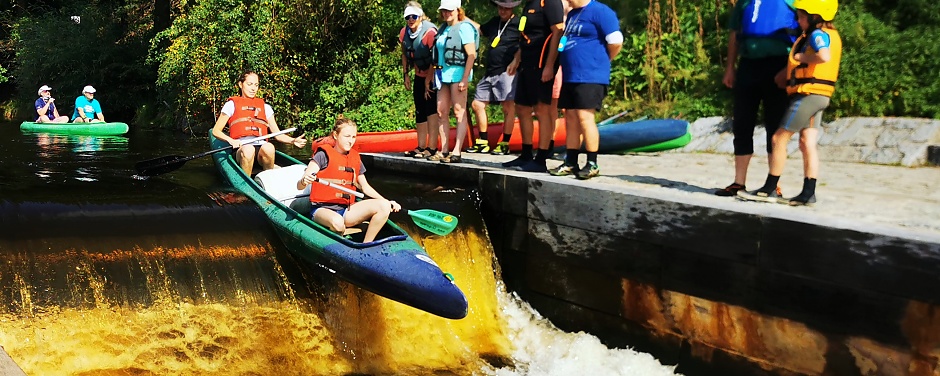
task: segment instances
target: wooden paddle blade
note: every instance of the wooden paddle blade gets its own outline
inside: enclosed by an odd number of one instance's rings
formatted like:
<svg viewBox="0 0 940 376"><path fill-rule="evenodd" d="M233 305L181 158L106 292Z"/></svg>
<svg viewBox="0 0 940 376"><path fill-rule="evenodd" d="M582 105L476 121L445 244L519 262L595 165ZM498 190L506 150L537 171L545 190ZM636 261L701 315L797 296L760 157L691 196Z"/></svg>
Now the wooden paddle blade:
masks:
<svg viewBox="0 0 940 376"><path fill-rule="evenodd" d="M457 217L446 213L429 209L422 209L420 210L409 210L408 213L411 217L416 225L437 235L446 235L452 232L456 227L458 223Z"/></svg>
<svg viewBox="0 0 940 376"><path fill-rule="evenodd" d="M135 165L138 175L145 176L154 176L170 172L178 169L184 165L188 158L182 156L172 155L157 158L136 163Z"/></svg>

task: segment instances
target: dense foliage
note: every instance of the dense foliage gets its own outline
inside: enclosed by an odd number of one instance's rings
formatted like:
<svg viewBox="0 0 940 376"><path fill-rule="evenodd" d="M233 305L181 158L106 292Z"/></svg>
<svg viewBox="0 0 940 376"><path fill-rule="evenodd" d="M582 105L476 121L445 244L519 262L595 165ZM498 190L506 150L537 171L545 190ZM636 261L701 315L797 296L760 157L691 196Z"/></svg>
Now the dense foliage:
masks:
<svg viewBox="0 0 940 376"><path fill-rule="evenodd" d="M88 83L97 86L106 113L135 116L135 124L153 124L200 132L210 127L224 100L236 92L235 79L244 70L256 70L262 78L262 96L274 106L281 126L300 126L314 134L324 134L339 112L358 121L364 131L409 128L412 122L411 94L403 88L397 42L405 0L336 0L328 2L301 0L42 0L0 10L0 89L0 95L25 113L38 85L50 84L59 98L70 98ZM633 108L633 115L694 117L728 114L730 90L721 86L727 39L725 25L734 0L697 1L657 0L603 0L618 12L626 38L623 51L614 63L609 98L602 116ZM940 60L936 59L940 47L940 7L938 3L921 0L843 0L836 22L846 45L841 76L829 115L939 117L940 113ZM468 16L482 22L495 15L495 9L485 0L463 0ZM434 18L437 0L422 1ZM80 23L73 22L72 15L81 15Z"/></svg>

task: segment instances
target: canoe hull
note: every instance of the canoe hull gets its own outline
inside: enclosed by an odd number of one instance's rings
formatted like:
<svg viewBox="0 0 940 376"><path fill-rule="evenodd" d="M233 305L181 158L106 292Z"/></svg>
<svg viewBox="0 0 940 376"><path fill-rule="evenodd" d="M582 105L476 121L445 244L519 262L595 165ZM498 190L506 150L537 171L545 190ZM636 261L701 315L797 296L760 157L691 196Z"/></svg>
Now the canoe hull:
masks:
<svg viewBox="0 0 940 376"><path fill-rule="evenodd" d="M306 213L299 213L272 197L260 186L243 172L229 150L213 154L217 170L227 182L258 205L270 220L278 235L288 249L305 261L325 268L339 277L376 294L445 318L460 319L467 315L468 303L464 294L448 277L417 242L390 220L386 225L375 242L361 243L349 240L313 222ZM301 163L297 160L278 151L277 161L282 167ZM209 135L212 148L225 147L225 143Z"/></svg>
<svg viewBox="0 0 940 376"><path fill-rule="evenodd" d="M102 123L46 123L24 122L20 126L21 131L34 132L41 132L65 134L88 135L123 135L129 131L129 126L125 123L120 122Z"/></svg>
<svg viewBox="0 0 940 376"><path fill-rule="evenodd" d="M357 135L356 147L361 152L375 153L392 152L403 152L413 150L417 147L417 132L413 130L404 130L402 131L376 132L362 132ZM502 138L504 123L489 123L487 131L489 143L491 147L495 146ZM516 119L509 144L510 150L516 152L521 150L522 141L521 130ZM557 119L554 136L555 145L565 145L565 124L564 119ZM449 150L453 150L456 143L456 128L450 128L448 139ZM536 120L534 127L533 142L537 145L539 138L539 125ZM471 147L471 137L466 137L463 148Z"/></svg>
<svg viewBox="0 0 940 376"><path fill-rule="evenodd" d="M684 146L691 140L688 121L674 119L655 119L603 125L598 128L600 140L598 153L609 154L636 152L655 152L673 149ZM413 150L417 145L417 135L414 129L404 131L380 132L366 132L358 134L356 144L359 151L376 153L389 152L402 152ZM556 152L564 151L566 143L566 132L564 119L557 119L553 139ZM494 147L502 138L504 123L490 123L487 128L489 147ZM521 131L516 120L509 144L511 152L521 151L522 142ZM454 149L456 129L451 127L449 135L449 151ZM537 145L539 141L539 124L534 122L533 144ZM471 140L468 136L464 143L463 148L471 146Z"/></svg>

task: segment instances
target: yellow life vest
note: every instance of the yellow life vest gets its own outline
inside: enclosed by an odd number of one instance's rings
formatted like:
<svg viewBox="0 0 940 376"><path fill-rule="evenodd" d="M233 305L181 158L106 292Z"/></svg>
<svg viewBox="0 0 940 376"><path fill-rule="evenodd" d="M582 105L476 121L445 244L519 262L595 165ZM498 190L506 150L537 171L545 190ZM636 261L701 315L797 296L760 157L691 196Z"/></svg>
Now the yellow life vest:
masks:
<svg viewBox="0 0 940 376"><path fill-rule="evenodd" d="M811 48L803 48L808 41L808 35L804 34L798 37L792 48L789 56L787 69L788 73L787 94L816 94L831 97L834 92L838 76L842 50L841 39L836 29L824 28L820 30L830 35L830 60L824 63L816 64L810 64L802 63L794 59L794 55L801 52L808 56L814 56L818 53Z"/></svg>

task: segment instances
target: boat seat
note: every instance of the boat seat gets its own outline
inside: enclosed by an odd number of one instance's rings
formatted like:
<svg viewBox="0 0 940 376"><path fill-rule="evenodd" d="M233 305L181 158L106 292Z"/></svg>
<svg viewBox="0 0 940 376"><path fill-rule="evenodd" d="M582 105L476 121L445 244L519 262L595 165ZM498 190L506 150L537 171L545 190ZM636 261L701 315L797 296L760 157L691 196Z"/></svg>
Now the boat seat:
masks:
<svg viewBox="0 0 940 376"><path fill-rule="evenodd" d="M301 191L296 188L297 183L302 177L307 165L299 164L262 171L255 175L254 179L268 194L297 212L305 215L309 215L312 208L309 198L310 190L310 185Z"/></svg>

